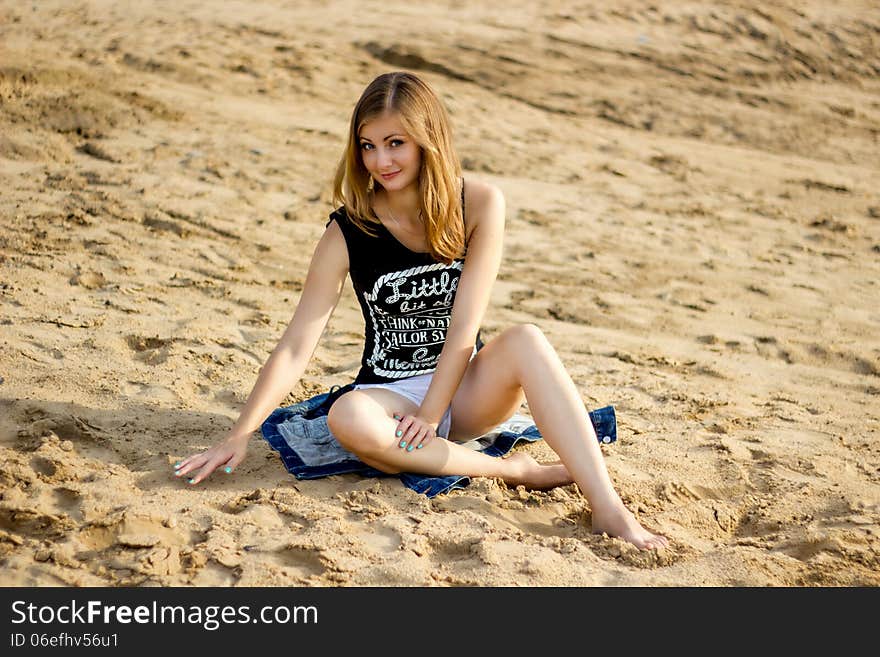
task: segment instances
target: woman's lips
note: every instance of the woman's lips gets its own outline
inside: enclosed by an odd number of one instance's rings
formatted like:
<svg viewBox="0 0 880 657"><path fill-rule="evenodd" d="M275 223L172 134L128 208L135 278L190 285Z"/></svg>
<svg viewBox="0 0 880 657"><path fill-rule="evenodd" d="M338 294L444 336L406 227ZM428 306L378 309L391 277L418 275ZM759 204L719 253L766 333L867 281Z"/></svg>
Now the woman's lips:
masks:
<svg viewBox="0 0 880 657"><path fill-rule="evenodd" d="M383 179L385 180L389 180L393 178L399 174L400 170L397 171L392 173L386 174L381 174Z"/></svg>

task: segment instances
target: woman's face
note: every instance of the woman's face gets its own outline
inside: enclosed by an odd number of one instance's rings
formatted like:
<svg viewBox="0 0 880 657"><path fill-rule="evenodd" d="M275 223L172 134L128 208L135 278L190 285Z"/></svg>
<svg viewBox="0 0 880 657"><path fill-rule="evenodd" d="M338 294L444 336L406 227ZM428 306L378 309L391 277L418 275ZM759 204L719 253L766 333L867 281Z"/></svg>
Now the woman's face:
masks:
<svg viewBox="0 0 880 657"><path fill-rule="evenodd" d="M360 151L363 164L376 183L388 191L400 191L412 185L418 185L421 162L421 149L405 130L396 113L387 112L363 124L359 133Z"/></svg>

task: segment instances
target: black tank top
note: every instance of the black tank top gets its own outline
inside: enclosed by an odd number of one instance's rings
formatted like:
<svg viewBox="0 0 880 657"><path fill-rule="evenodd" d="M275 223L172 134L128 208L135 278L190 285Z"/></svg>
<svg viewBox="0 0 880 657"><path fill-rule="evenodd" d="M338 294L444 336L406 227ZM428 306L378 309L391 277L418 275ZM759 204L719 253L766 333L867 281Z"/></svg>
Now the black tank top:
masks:
<svg viewBox="0 0 880 657"><path fill-rule="evenodd" d="M436 262L430 253L414 252L402 244L381 224L376 224L377 237L368 235L349 220L343 206L331 213L327 226L335 219L343 234L349 254L349 273L365 321L365 343L359 372L354 383L383 383L433 372L436 368L450 322L453 304L464 261L458 258L448 265ZM482 342L478 333L475 349L482 348Z"/></svg>

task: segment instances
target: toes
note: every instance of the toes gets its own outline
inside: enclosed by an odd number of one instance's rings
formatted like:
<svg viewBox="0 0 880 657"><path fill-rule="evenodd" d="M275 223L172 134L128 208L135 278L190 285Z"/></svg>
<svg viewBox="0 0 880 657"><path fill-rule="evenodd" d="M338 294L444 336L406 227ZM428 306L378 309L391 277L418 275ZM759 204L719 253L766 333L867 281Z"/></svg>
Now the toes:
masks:
<svg viewBox="0 0 880 657"><path fill-rule="evenodd" d="M668 541L664 536L655 535L646 541L646 549L658 550L668 547Z"/></svg>

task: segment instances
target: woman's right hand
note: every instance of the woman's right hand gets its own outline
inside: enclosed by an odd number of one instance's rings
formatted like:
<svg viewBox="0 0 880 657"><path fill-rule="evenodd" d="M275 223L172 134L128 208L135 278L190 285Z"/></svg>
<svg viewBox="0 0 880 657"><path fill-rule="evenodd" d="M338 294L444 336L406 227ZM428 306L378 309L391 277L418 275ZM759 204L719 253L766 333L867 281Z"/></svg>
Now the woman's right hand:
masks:
<svg viewBox="0 0 880 657"><path fill-rule="evenodd" d="M226 474L230 474L243 460L246 454L247 446L250 436L237 436L233 435L202 453L193 455L175 464L175 477L187 477L187 482L191 485L197 484L206 478L218 467L222 467Z"/></svg>
<svg viewBox="0 0 880 657"><path fill-rule="evenodd" d="M276 406L294 387L300 379L341 296L349 270L348 252L345 239L337 221L330 221L313 254L306 280L294 315L278 344L264 365L238 419L229 431L225 439L206 451L190 456L175 464L175 476L185 478L191 486L200 483L219 467L228 474L232 472L244 458L249 440Z"/></svg>

